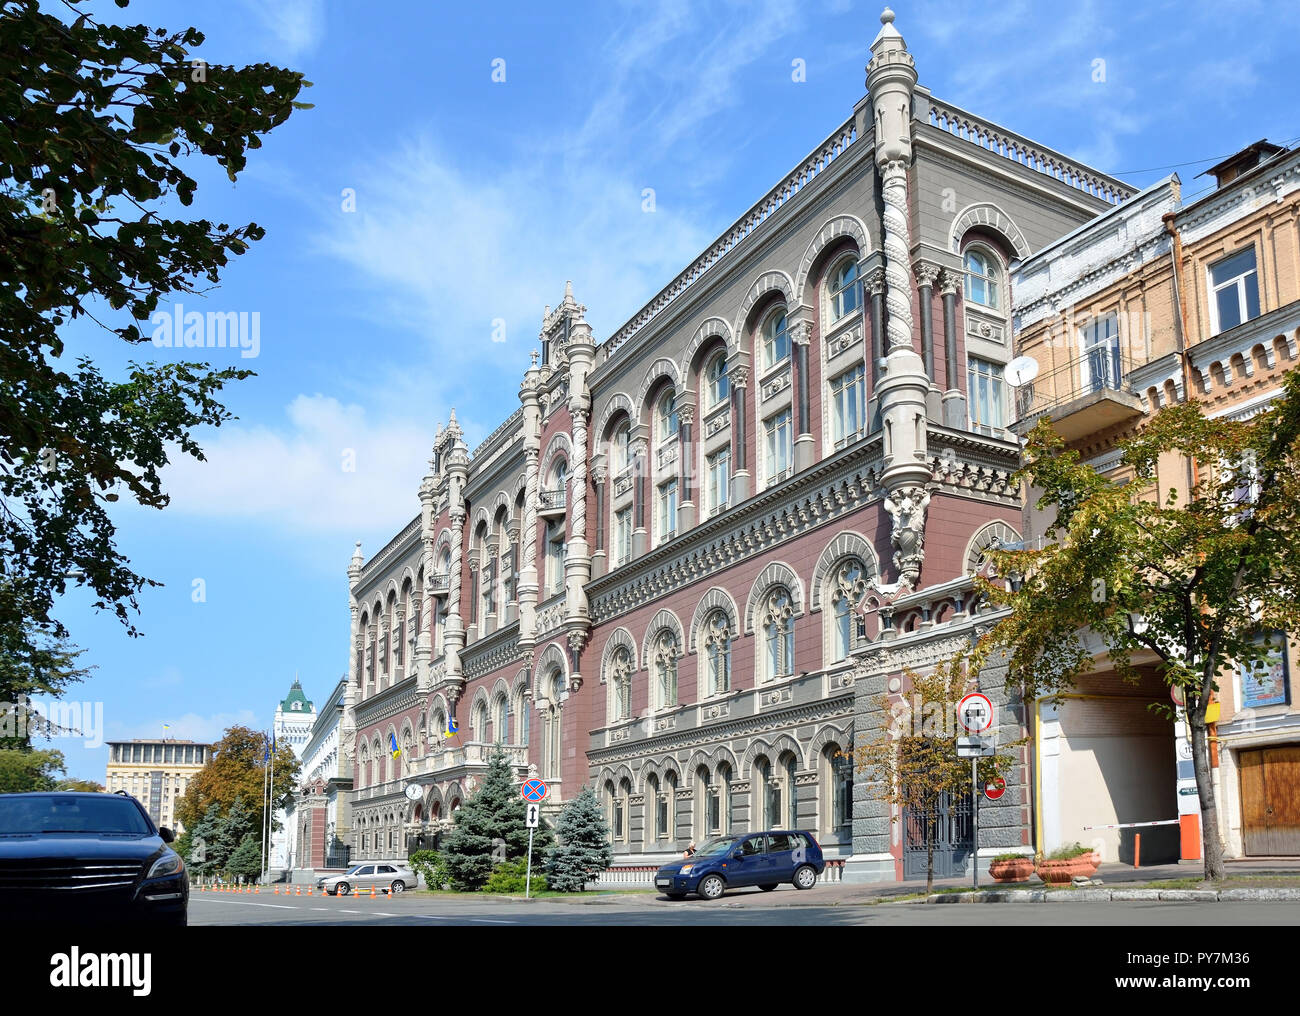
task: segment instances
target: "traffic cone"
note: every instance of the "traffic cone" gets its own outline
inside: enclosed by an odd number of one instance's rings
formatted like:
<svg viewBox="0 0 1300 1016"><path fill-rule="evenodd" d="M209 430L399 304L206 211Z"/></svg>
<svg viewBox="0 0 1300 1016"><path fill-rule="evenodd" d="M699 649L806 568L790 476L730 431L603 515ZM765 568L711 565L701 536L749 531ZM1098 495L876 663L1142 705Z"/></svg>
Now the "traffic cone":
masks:
<svg viewBox="0 0 1300 1016"><path fill-rule="evenodd" d="M279 893L278 885L274 887L273 893L278 895Z"/></svg>
<svg viewBox="0 0 1300 1016"><path fill-rule="evenodd" d="M313 895L313 888L309 885L307 892L307 894L309 897Z"/></svg>
<svg viewBox="0 0 1300 1016"><path fill-rule="evenodd" d="M260 894L260 885L256 886L255 885L254 892L256 894Z"/></svg>
<svg viewBox="0 0 1300 1016"><path fill-rule="evenodd" d="M375 895L375 891L372 885L369 890L369 899L373 902L376 897Z"/></svg>
<svg viewBox="0 0 1300 1016"><path fill-rule="evenodd" d="M302 895L302 891L300 886L299 886L296 891L296 896L300 896Z"/></svg>

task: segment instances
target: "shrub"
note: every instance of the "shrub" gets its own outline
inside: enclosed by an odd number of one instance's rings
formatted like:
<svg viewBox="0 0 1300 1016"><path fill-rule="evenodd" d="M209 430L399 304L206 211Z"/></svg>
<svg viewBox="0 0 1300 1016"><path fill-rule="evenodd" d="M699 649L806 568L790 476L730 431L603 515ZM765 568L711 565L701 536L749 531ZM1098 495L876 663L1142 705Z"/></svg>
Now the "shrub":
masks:
<svg viewBox="0 0 1300 1016"><path fill-rule="evenodd" d="M450 879L445 859L437 851L427 850L421 850L411 854L408 863L412 870L421 877L427 889L434 890L440 890Z"/></svg>
<svg viewBox="0 0 1300 1016"><path fill-rule="evenodd" d="M997 855L991 859L995 861L1027 860L1032 861L1032 857L1026 854L1015 852L1010 852Z"/></svg>
<svg viewBox="0 0 1300 1016"><path fill-rule="evenodd" d="M510 895L525 892L527 872L527 858L519 858L512 861L502 862L495 867L483 887L482 892Z"/></svg>
<svg viewBox="0 0 1300 1016"><path fill-rule="evenodd" d="M1065 860L1072 859L1091 852L1093 848L1084 846L1076 841L1075 843L1061 846L1046 856L1047 860Z"/></svg>

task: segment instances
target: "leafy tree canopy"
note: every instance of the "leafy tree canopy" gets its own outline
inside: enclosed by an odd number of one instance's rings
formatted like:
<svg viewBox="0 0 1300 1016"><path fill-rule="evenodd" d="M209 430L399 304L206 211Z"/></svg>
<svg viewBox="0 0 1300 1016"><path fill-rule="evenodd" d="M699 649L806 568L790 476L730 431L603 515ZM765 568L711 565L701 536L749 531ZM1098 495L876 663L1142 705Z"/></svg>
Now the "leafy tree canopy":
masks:
<svg viewBox="0 0 1300 1016"><path fill-rule="evenodd" d="M187 828L195 826L211 805L216 804L221 814L228 814L237 800L241 799L251 816L253 830L260 829L263 817L264 761L270 739L263 733L241 726L232 726L214 747L211 759L190 782L184 795L176 805L175 818ZM300 763L288 745L280 745L272 759L273 787L273 810L284 808L288 804L297 785Z"/></svg>
<svg viewBox="0 0 1300 1016"><path fill-rule="evenodd" d="M47 791L56 789L58 778L65 770L64 755L56 750L42 750L11 748L2 748L0 752L0 793L17 793L37 791Z"/></svg>

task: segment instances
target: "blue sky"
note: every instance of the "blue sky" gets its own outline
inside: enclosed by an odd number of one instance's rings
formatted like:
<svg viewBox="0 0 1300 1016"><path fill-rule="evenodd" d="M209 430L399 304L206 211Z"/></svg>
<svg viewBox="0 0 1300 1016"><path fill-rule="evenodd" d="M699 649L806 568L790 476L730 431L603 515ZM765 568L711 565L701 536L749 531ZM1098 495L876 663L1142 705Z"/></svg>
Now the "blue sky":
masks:
<svg viewBox="0 0 1300 1016"><path fill-rule="evenodd" d="M853 111L882 5L831 0L467 4L301 0L137 0L123 13L104 0L101 17L178 29L192 24L208 36L196 55L219 65L270 62L304 71L314 105L274 131L235 185L201 164L195 212L217 221L261 223L268 237L226 270L220 287L186 308L260 313L260 355L211 349L215 365L252 367L259 375L227 391L226 403L241 419L203 437L208 463L179 462L166 473L173 504L164 512L119 507L120 545L141 573L166 584L142 595L138 640L73 592L61 611L95 673L67 697L103 703L106 738L171 735L213 740L234 721L264 728L295 674L319 703L348 667L347 565L355 539L369 556L414 515L435 425L454 404L471 447L518 405L516 392L546 304L557 304L570 278L599 340L611 333ZM923 84L946 100L1142 186L1178 165L1187 196L1207 185L1196 173L1261 136L1283 143L1300 135L1294 92L1300 12L1268 3L1080 3L894 3ZM103 781L107 750L61 739L71 773ZM127 358L100 332L73 330L69 355L87 350L110 366ZM505 321L505 342L492 342L493 319ZM655 189L654 213L643 212L643 189ZM805 62L806 81L792 81L793 60ZM504 60L505 82L492 81L495 60ZM343 210L345 188L355 191L355 211ZM134 356L168 355L148 345Z"/></svg>

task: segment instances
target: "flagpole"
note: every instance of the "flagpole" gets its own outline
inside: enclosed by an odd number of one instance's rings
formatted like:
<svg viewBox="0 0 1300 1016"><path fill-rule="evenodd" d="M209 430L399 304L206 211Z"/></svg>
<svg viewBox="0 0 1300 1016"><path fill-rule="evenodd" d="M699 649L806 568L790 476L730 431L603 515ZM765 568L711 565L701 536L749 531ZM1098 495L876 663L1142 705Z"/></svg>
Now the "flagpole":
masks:
<svg viewBox="0 0 1300 1016"><path fill-rule="evenodd" d="M260 881L265 881L268 868L267 862L269 847L269 835L267 829L267 822L269 815L269 792L268 788L270 769L269 740L264 742L264 781L262 805L264 814L261 819L262 825L262 877Z"/></svg>

